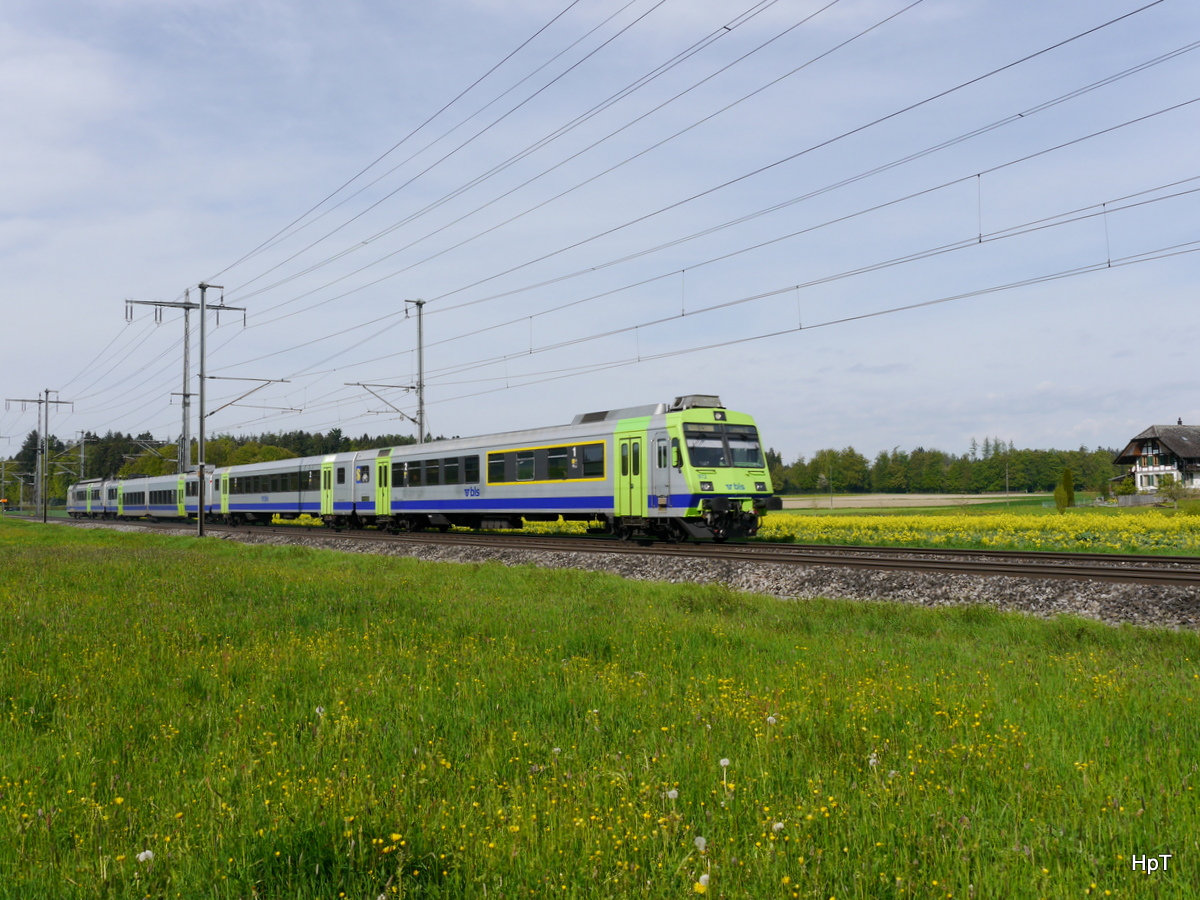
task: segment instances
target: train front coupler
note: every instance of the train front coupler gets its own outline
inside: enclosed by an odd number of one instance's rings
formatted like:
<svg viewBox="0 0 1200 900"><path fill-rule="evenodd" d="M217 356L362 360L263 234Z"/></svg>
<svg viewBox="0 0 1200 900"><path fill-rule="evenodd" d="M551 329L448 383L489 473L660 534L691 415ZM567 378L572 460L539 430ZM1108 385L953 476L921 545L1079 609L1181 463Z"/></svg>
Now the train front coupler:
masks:
<svg viewBox="0 0 1200 900"><path fill-rule="evenodd" d="M743 509L743 499L717 496L704 499L701 504L702 519L711 533L713 540L720 542L733 538L754 536L758 529L758 514L754 511L748 511Z"/></svg>

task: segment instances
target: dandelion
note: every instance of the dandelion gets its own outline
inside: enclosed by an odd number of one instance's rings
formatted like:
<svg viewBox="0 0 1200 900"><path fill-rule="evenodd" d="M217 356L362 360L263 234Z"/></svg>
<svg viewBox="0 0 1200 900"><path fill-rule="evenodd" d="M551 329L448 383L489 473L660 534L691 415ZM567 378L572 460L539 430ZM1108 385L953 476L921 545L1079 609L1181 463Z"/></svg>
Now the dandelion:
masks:
<svg viewBox="0 0 1200 900"><path fill-rule="evenodd" d="M873 750L870 755L868 759L868 765L872 768L877 767L879 761L878 757L877 752Z"/></svg>
<svg viewBox="0 0 1200 900"><path fill-rule="evenodd" d="M322 706L317 706L315 711L318 717L323 717L325 714L325 708Z"/></svg>
<svg viewBox="0 0 1200 900"><path fill-rule="evenodd" d="M138 862L152 862L154 858L154 854L152 850L147 849L138 854L136 858Z"/></svg>
<svg viewBox="0 0 1200 900"><path fill-rule="evenodd" d="M772 830L777 833L782 831L785 826L783 822L777 822L772 825Z"/></svg>
<svg viewBox="0 0 1200 900"><path fill-rule="evenodd" d="M694 891L699 894L703 894L706 893L709 881L709 875L707 874L700 875L698 881L693 886Z"/></svg>
<svg viewBox="0 0 1200 900"><path fill-rule="evenodd" d="M694 840L694 844L698 850L702 853L704 853L706 849L707 843L706 839L702 836L697 836Z"/></svg>
<svg viewBox="0 0 1200 900"><path fill-rule="evenodd" d="M775 725L777 721L774 716L768 716L766 720L768 725Z"/></svg>
<svg viewBox="0 0 1200 900"><path fill-rule="evenodd" d="M718 762L722 768L727 768L730 764L730 760L727 758L723 758Z"/></svg>
<svg viewBox="0 0 1200 900"><path fill-rule="evenodd" d="M556 755L557 755L561 752L561 748L556 747L554 748L553 748L551 752Z"/></svg>
<svg viewBox="0 0 1200 900"><path fill-rule="evenodd" d="M667 798L671 800L676 800L679 795L678 790L674 789L669 789L666 793Z"/></svg>

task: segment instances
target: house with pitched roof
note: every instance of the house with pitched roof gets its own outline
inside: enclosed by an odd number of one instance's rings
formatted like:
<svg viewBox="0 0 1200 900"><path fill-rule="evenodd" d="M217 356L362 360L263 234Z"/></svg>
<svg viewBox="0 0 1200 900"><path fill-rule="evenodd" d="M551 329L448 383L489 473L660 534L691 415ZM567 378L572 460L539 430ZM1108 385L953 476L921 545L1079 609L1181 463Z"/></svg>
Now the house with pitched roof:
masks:
<svg viewBox="0 0 1200 900"><path fill-rule="evenodd" d="M1177 425L1154 425L1134 437L1114 461L1117 465L1128 465L1138 492L1154 492L1162 483L1163 476L1170 475L1190 488L1200 488L1200 426L1183 425L1181 418Z"/></svg>

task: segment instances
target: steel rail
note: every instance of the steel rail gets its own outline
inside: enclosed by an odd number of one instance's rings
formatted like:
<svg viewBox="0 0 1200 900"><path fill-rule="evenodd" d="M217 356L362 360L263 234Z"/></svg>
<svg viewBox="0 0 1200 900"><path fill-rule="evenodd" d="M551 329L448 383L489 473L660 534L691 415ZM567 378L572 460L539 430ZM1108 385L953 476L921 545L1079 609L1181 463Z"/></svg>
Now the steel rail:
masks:
<svg viewBox="0 0 1200 900"><path fill-rule="evenodd" d="M613 538L453 532L446 533L414 532L397 534L375 531L343 531L275 525L269 526L211 526L215 533L288 535L318 543L331 540L375 541L555 553L621 554L718 561L730 563L853 568L932 574L1067 580L1086 580L1166 586L1200 587L1200 557L952 549L907 548L750 543L726 544L621 541ZM175 522L144 523L154 527L181 527Z"/></svg>

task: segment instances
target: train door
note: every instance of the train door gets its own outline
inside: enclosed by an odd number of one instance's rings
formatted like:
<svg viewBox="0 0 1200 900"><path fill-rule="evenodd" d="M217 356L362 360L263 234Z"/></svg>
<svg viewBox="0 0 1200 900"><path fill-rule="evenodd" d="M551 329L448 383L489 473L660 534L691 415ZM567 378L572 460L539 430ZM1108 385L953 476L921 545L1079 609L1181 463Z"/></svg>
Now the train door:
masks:
<svg viewBox="0 0 1200 900"><path fill-rule="evenodd" d="M177 482L177 515L183 518L186 514L185 503L186 505L186 493L185 476L180 472Z"/></svg>
<svg viewBox="0 0 1200 900"><path fill-rule="evenodd" d="M644 460L645 432L633 434L628 433L616 435L618 447L618 465L616 483L615 511L618 517L646 517L648 512L646 482Z"/></svg>
<svg viewBox="0 0 1200 900"><path fill-rule="evenodd" d="M320 511L322 516L334 514L334 487L333 483L334 473L334 457L331 456L322 461L321 470Z"/></svg>
<svg viewBox="0 0 1200 900"><path fill-rule="evenodd" d="M228 516L229 512L229 472L223 472L219 478L221 499L220 500L220 511L223 516Z"/></svg>
<svg viewBox="0 0 1200 900"><path fill-rule="evenodd" d="M666 431L655 434L651 439L653 454L652 463L648 460L651 465L651 484L650 493L657 497L657 504L660 509L664 509L670 504L671 490L671 476L672 472L669 439Z"/></svg>
<svg viewBox="0 0 1200 900"><path fill-rule="evenodd" d="M117 512L117 516L124 516L124 487L123 483L119 483L117 487L117 498L116 496Z"/></svg>
<svg viewBox="0 0 1200 900"><path fill-rule="evenodd" d="M375 512L377 516L383 516L390 515L392 511L391 505L390 460L390 450L381 451L381 455L376 459L376 487Z"/></svg>

